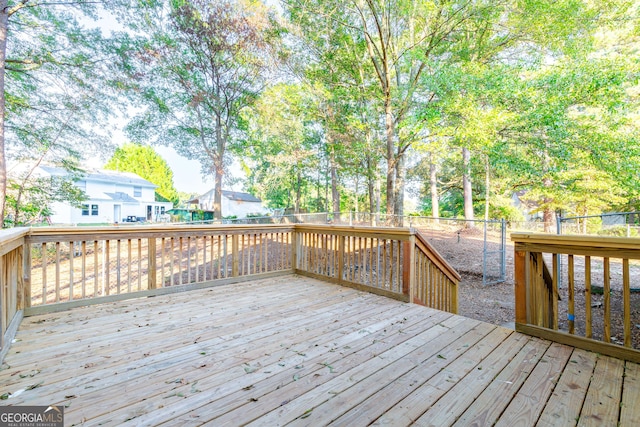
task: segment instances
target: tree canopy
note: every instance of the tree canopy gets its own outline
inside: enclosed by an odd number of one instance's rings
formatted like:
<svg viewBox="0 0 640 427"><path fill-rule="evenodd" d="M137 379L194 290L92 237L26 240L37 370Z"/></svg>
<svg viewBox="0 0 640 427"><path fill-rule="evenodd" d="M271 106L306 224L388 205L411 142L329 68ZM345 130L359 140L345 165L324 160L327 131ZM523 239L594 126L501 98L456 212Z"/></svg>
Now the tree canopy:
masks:
<svg viewBox="0 0 640 427"><path fill-rule="evenodd" d="M173 202L174 206L178 204L179 198L178 193L174 187L173 180L173 172L164 159L150 146L129 143L117 148L111 158L104 166L105 169L134 173L154 184L158 186L155 191L157 200Z"/></svg>
<svg viewBox="0 0 640 427"><path fill-rule="evenodd" d="M283 0L279 9L258 0L172 0L95 2L86 0L66 0L50 3L6 1L0 21L0 48L3 119L0 143L0 192L4 198L4 148L9 158L36 164L42 161L73 165L87 152L108 147L107 121L117 103L128 104L133 117L126 128L130 139L139 143L171 145L184 157L200 160L203 174L213 174L218 204L230 161L236 158L247 173L246 187L274 208L290 208L295 211L363 210L403 216L407 190L419 195L422 214L522 218L510 202L515 193L550 226L556 213L584 216L608 210L640 210L640 143L640 2L623 0L481 0L472 2L387 0ZM123 26L113 33L84 28L82 21L95 19L97 10L110 10ZM164 197L174 201L176 192L167 189ZM150 176L130 169L157 184Z"/></svg>

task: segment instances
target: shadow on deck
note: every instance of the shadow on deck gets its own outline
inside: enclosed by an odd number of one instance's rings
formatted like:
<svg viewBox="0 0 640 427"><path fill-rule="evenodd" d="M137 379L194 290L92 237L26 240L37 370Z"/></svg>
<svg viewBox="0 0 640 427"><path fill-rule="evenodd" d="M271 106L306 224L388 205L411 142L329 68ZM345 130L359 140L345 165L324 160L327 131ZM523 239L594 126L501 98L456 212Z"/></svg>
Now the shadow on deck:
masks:
<svg viewBox="0 0 640 427"><path fill-rule="evenodd" d="M6 398L1 405L65 405L65 425L160 425L314 425L495 425L640 425L640 365L518 333L502 327L304 277L291 275L169 295L121 301L24 318L0 373L0 389Z"/></svg>

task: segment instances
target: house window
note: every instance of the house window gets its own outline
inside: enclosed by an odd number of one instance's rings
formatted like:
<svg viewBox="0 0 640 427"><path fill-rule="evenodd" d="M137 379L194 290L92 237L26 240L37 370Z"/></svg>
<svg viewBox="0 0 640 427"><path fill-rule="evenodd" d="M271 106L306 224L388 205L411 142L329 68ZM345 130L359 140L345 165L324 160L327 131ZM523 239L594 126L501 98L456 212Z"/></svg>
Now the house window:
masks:
<svg viewBox="0 0 640 427"><path fill-rule="evenodd" d="M83 204L82 207L82 216L88 216L89 214L89 205L87 204Z"/></svg>
<svg viewBox="0 0 640 427"><path fill-rule="evenodd" d="M91 215L94 216L98 216L98 205L91 205Z"/></svg>
<svg viewBox="0 0 640 427"><path fill-rule="evenodd" d="M134 197L142 197L142 188L139 186L134 186Z"/></svg>
<svg viewBox="0 0 640 427"><path fill-rule="evenodd" d="M162 206L160 208L160 213L163 214L165 213L165 208L166 207Z"/></svg>

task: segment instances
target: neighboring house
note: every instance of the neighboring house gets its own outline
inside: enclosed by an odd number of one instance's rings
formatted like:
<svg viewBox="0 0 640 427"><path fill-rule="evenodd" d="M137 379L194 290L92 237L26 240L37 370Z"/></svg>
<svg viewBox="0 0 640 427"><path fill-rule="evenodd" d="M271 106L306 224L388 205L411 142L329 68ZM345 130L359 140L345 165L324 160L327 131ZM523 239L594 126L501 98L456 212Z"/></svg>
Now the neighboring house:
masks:
<svg viewBox="0 0 640 427"><path fill-rule="evenodd" d="M155 195L156 185L133 173L107 170L95 170L88 173L74 184L80 188L88 195L88 199L83 203L82 208L76 208L67 203L56 202L50 207L53 213L50 218L52 223L76 224L81 223L119 223L128 217L142 218L148 221L161 221L166 211L170 210L174 206L169 202L155 202ZM43 176L64 176L69 173L61 168L40 165L38 173Z"/></svg>
<svg viewBox="0 0 640 427"><path fill-rule="evenodd" d="M238 218L244 218L248 215L260 215L265 214L265 210L262 206L262 200L248 193L223 190L222 195L221 212L223 217L235 216ZM215 188L201 195L188 201L187 204L196 204L200 210L213 211Z"/></svg>

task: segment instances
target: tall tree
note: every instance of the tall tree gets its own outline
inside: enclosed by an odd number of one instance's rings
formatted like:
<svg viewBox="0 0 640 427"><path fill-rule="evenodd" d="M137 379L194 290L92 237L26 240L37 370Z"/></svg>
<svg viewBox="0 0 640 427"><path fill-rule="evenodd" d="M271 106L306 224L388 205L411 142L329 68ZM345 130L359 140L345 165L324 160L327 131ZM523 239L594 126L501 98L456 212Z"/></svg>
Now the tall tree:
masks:
<svg viewBox="0 0 640 427"><path fill-rule="evenodd" d="M155 191L160 196L164 199L171 202L176 206L179 200L179 197L173 183L173 172L167 163L152 147L139 144L135 144L129 143L117 148L109 161L105 164L104 168L107 169L135 173L141 177L158 186Z"/></svg>
<svg viewBox="0 0 640 427"><path fill-rule="evenodd" d="M112 82L115 75L107 73L108 55L101 32L81 25L80 18L92 19L100 2L92 0L62 0L54 2L41 2L33 0L3 1L0 5L0 218L5 216L7 161L31 162L31 168L43 161L60 165L72 164L82 156L80 145L95 155L109 148L107 119L113 112ZM110 7L120 6L130 0L116 0L106 3Z"/></svg>
<svg viewBox="0 0 640 427"><path fill-rule="evenodd" d="M238 141L243 130L241 111L254 102L265 82L270 53L269 40L272 28L267 9L259 2L249 0L245 1L174 0L165 2L152 2L145 16L140 16L135 28L149 35L135 39L127 36L130 49L122 49L124 66L128 70L145 109L131 124L128 129L132 139L139 141L151 140L160 144L171 145L183 156L201 161L203 173L213 173L215 185L214 207L216 218L221 216L222 185L229 145Z"/></svg>

